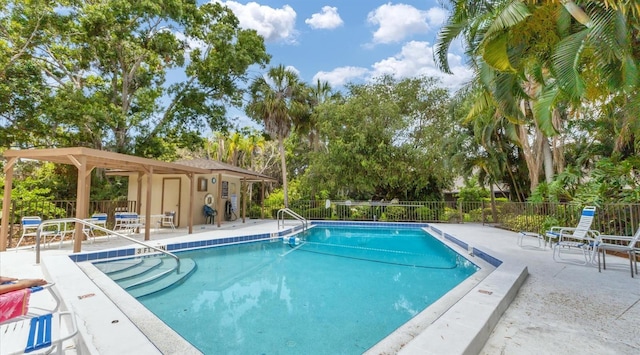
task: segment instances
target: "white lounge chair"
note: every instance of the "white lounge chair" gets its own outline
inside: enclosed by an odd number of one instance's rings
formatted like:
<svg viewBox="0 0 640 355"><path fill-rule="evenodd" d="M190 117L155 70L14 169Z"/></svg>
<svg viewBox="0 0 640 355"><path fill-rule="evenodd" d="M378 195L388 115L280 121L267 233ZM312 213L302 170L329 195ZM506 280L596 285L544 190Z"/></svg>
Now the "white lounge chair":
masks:
<svg viewBox="0 0 640 355"><path fill-rule="evenodd" d="M637 260L636 255L640 250L640 226L633 236L600 235L600 239L601 241L598 246L598 269L601 273L600 262L600 251L602 251L603 268L606 269L606 258L605 260L606 251L610 251L623 252L628 254L629 258L631 277L634 278L634 263L635 265L635 274L638 274Z"/></svg>
<svg viewBox="0 0 640 355"><path fill-rule="evenodd" d="M71 312L57 312L61 301L53 289L54 283L49 283L45 285L30 287L31 295L40 294L40 291L47 290L55 301L55 307L52 309L44 309L28 305L28 312L24 315L9 319L0 324L0 354L22 354L27 353L32 354L53 353L62 354L62 342L73 337L77 332L77 327L75 317ZM71 321L70 324L66 324L69 330L67 335L60 337L61 320L61 316L69 317ZM12 291L15 292L20 292L25 290ZM6 293L1 296L9 295Z"/></svg>
<svg viewBox="0 0 640 355"><path fill-rule="evenodd" d="M599 240L599 232L594 230L590 229L595 215L596 207L592 206L586 206L582 211L580 221L576 227L565 227L555 226L545 233L551 243L551 240L557 240L553 246L553 251L552 256L555 261L561 260L561 253L567 251L578 249L582 252L585 260L583 264L587 264L594 261L595 251L596 253Z"/></svg>
<svg viewBox="0 0 640 355"><path fill-rule="evenodd" d="M63 354L62 343L66 340L73 338L77 333L77 327L74 313L69 312L56 312L14 321L10 321L0 324L0 354L50 354L50 353ZM62 317L68 317L71 321L66 324L69 329L66 335L61 335L62 321Z"/></svg>

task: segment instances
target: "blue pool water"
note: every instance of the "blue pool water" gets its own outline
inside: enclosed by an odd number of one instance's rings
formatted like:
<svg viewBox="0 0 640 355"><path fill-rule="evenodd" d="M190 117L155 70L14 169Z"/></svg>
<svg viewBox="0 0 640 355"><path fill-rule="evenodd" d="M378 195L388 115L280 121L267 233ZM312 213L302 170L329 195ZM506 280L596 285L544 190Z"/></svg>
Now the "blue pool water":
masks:
<svg viewBox="0 0 640 355"><path fill-rule="evenodd" d="M360 354L394 331L476 271L477 267L420 229L395 228L329 227L316 226L307 232L301 244L296 246L281 242L263 242L183 252L178 255L195 259L198 269L182 285L138 299L149 309L186 339L206 354Z"/></svg>

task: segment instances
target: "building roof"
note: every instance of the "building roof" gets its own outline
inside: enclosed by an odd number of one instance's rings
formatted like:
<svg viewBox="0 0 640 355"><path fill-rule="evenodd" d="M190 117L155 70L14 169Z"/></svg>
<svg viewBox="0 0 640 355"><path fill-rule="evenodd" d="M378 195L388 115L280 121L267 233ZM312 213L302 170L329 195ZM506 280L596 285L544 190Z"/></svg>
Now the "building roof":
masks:
<svg viewBox="0 0 640 355"><path fill-rule="evenodd" d="M3 154L7 159L14 158L21 158L53 162L78 166L85 165L90 168L97 167L115 170L116 171L131 171L147 173L151 171L155 174L183 174L194 173L199 174L208 173L208 170L193 166L160 161L152 159L105 151L82 147L71 147L69 148L35 149L17 150L7 150Z"/></svg>
<svg viewBox="0 0 640 355"><path fill-rule="evenodd" d="M242 177L249 181L275 181L277 180L266 175L218 161L201 158L195 158L197 159L180 160L173 162L177 164L206 170L210 173L218 173Z"/></svg>

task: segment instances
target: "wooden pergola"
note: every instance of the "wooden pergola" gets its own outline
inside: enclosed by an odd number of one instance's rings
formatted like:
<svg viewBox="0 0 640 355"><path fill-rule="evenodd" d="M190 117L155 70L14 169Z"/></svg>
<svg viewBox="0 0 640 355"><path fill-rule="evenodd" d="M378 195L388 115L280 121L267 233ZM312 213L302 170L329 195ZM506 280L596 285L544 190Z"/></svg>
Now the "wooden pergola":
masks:
<svg viewBox="0 0 640 355"><path fill-rule="evenodd" d="M147 182L146 206L151 206L151 182L154 174L185 174L190 180L190 201L188 210L189 234L193 233L193 209L192 204L195 194L196 184L194 180L195 174L206 174L209 170L198 167L160 161L123 154L81 147L67 148L18 150L6 150L3 155L8 160L4 168L5 178L3 205L3 215L8 217L11 204L11 196L14 165L20 158L72 165L78 169L77 186L76 218L81 219L87 218L90 194L91 172L96 168L133 171L138 173L139 182L146 174ZM2 218L0 233L0 251L6 251L8 234L9 218ZM75 223L74 252L80 252L83 236L81 224ZM151 208L145 208L145 241L150 239ZM139 200L137 206L139 213L140 205Z"/></svg>

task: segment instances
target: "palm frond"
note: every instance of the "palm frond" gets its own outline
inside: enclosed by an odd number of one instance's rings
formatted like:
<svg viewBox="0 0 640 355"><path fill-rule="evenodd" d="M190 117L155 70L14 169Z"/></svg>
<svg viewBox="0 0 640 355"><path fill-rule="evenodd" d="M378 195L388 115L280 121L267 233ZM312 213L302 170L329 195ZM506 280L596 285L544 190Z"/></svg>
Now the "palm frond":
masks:
<svg viewBox="0 0 640 355"><path fill-rule="evenodd" d="M514 0L509 3L500 11L486 31L485 36L490 37L494 36L497 32L501 32L521 22L528 17L532 15L527 6L520 0Z"/></svg>
<svg viewBox="0 0 640 355"><path fill-rule="evenodd" d="M546 88L536 101L533 108L535 112L534 116L540 129L546 137L551 137L559 133L555 128L553 124L552 112L555 108L556 101L561 93L555 85L550 87Z"/></svg>
<svg viewBox="0 0 640 355"><path fill-rule="evenodd" d="M515 73L516 71L511 65L507 51L507 44L508 34L504 33L495 37L487 43L484 44L482 57L487 64L500 71Z"/></svg>
<svg viewBox="0 0 640 355"><path fill-rule="evenodd" d="M564 38L559 42L553 55L554 70L556 74L559 88L567 93L571 98L579 97L583 95L585 85L579 71L579 65L582 53L584 49L584 42L589 32L588 28Z"/></svg>
<svg viewBox="0 0 640 355"><path fill-rule="evenodd" d="M471 122L477 118L482 116L482 114L492 107L494 107L495 103L491 95L488 91L482 90L475 98L465 118L463 119L462 124L467 124Z"/></svg>
<svg viewBox="0 0 640 355"><path fill-rule="evenodd" d="M462 32L465 28L467 24L466 22L450 22L441 28L438 34L436 43L434 47L434 60L438 68L444 72L452 75L448 61L448 51L451 44Z"/></svg>

